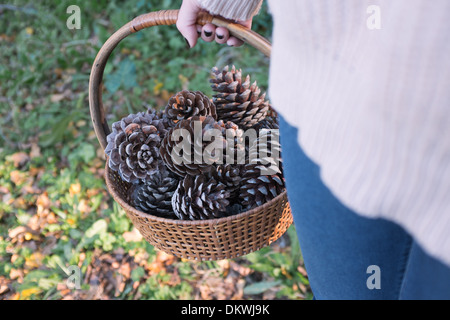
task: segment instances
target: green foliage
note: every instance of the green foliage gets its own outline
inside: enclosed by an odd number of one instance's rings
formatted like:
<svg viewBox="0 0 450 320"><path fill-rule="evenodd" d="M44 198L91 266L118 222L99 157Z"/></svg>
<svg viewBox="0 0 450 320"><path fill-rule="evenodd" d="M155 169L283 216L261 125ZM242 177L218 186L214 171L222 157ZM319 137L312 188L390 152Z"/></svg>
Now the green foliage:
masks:
<svg viewBox="0 0 450 320"><path fill-rule="evenodd" d="M86 298L113 273L115 279L122 279L122 287L108 292L109 298L126 299L189 299L207 294L203 291L212 273L218 279L232 277L237 284L239 278L245 280L244 298L253 298L276 288L278 298L309 298L298 288L308 285L307 280L298 270L302 258L294 234L290 231L291 245L280 251L268 248L234 261L250 269L250 275L225 272L226 266L218 262L198 263L163 256L135 234L130 220L108 193L103 179L104 157L92 127L88 105L88 83L93 61L102 44L119 28L138 15L151 11L179 8L180 1L171 0L93 1L70 0L56 1L44 0L32 2L13 0L0 10L0 157L0 268L0 285L5 282L10 290L0 293L0 298L15 299L39 299ZM186 49L184 40L174 25L143 30L122 41L112 54L105 69L103 99L109 123L129 113L141 111L148 106L163 107L169 96L182 89L200 90L212 94L207 78L212 67L234 64L258 79L260 88L267 89L268 59L251 47L232 48L200 41L194 49ZM255 20L253 29L269 39L273 23L265 7ZM81 290L71 290L65 287L69 266L78 266L84 278ZM81 30L71 30L66 28L67 8L77 4L81 10Z"/></svg>

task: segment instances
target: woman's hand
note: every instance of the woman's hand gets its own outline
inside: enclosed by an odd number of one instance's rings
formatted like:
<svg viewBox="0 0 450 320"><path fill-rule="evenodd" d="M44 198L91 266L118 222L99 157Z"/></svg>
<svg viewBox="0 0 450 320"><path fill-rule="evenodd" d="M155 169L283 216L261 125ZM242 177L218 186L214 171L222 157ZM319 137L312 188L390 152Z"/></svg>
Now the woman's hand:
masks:
<svg viewBox="0 0 450 320"><path fill-rule="evenodd" d="M177 23L177 28L186 40L190 48L195 46L199 37L200 37L207 42L215 41L220 44L226 44L230 46L240 46L244 43L235 37L231 36L226 28L221 27L217 27L212 24L207 24L202 27L202 26L196 24L197 17L199 12L203 11L196 0L183 0L179 13ZM252 20L246 21L236 21L247 28L251 28Z"/></svg>

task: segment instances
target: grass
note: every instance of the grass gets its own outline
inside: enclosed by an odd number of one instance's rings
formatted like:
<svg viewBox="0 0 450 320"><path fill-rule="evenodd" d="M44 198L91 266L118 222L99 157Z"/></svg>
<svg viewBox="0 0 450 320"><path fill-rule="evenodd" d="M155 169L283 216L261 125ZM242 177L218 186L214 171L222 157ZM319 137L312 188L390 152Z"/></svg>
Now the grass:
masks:
<svg viewBox="0 0 450 320"><path fill-rule="evenodd" d="M0 282L0 299L293 299L311 299L308 280L303 267L294 227L274 245L238 259L198 263L172 257L156 250L137 233L123 211L108 194L103 178L104 158L92 127L88 105L88 83L91 65L99 49L113 32L139 14L164 9L178 9L179 1L132 0L128 1L53 1L45 0L30 2L16 0L0 7ZM268 60L251 47L232 48L200 42L194 49L187 50L183 39L174 26L161 26L141 31L124 40L113 53L105 70L103 100L109 124L130 113L141 111L148 107L161 108L172 94L183 89L199 90L211 95L208 80L210 68L234 64L257 80L261 88L267 89ZM272 23L265 7L255 21L254 30L270 39ZM66 11L71 4L81 8L81 29L69 30L65 24L70 15ZM74 266L80 269L81 287L73 288L69 282Z"/></svg>

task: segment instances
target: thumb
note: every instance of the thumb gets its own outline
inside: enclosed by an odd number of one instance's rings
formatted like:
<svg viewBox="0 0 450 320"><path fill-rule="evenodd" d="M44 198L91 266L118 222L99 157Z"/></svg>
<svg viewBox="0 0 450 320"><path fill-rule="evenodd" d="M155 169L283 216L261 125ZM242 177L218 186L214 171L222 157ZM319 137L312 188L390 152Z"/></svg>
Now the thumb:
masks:
<svg viewBox="0 0 450 320"><path fill-rule="evenodd" d="M186 40L191 48L195 46L197 42L198 36L196 24L197 16L201 9L198 4L196 0L184 0L180 8L176 25L178 29L183 36Z"/></svg>

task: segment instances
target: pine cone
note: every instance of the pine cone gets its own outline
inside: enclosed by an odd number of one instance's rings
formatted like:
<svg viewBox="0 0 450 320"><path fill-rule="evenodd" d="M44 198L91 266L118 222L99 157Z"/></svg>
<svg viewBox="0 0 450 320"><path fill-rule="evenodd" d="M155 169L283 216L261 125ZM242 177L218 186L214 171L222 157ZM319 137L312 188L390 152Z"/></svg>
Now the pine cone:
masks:
<svg viewBox="0 0 450 320"><path fill-rule="evenodd" d="M242 71L237 69L233 66L230 72L227 66L221 71L216 67L212 69L211 87L217 94L213 95L213 102L216 106L218 119L234 122L241 128L246 129L253 127L257 123L266 117L269 110L269 102L265 100L266 93L260 95L261 91L256 82L251 84L249 74L242 83Z"/></svg>
<svg viewBox="0 0 450 320"><path fill-rule="evenodd" d="M109 167L119 173L124 181L134 183L140 180L146 180L155 172L159 170L164 165L160 158L159 149L161 143L161 139L167 134L167 128L165 122L157 116L155 112L148 111L130 115L113 124L112 127L112 133L107 136L107 145L105 152L109 158Z"/></svg>
<svg viewBox="0 0 450 320"><path fill-rule="evenodd" d="M188 175L180 183L172 198L172 206L175 213L180 220L202 220L218 218L226 216L230 193L226 189L225 185L214 180L213 178L209 179L205 175L193 176Z"/></svg>
<svg viewBox="0 0 450 320"><path fill-rule="evenodd" d="M259 131L258 139L253 142L249 149L247 163L241 168L242 184L239 190L239 195L241 203L245 211L261 205L273 199L285 190L285 185L283 175L281 152L281 146L279 140L279 129L266 129L264 128ZM276 128L272 122L267 126Z"/></svg>
<svg viewBox="0 0 450 320"><path fill-rule="evenodd" d="M257 165L264 169L261 173L262 175L283 174L282 167L281 147L278 124L267 119L265 119L256 126L258 137L255 141L253 141L247 150L247 154L246 164Z"/></svg>
<svg viewBox="0 0 450 320"><path fill-rule="evenodd" d="M251 128L254 129L257 131L259 131L263 129L274 129L279 130L279 124L277 118L276 118L268 116L266 118L255 124L256 125Z"/></svg>
<svg viewBox="0 0 450 320"><path fill-rule="evenodd" d="M173 219L177 218L172 209L172 197L179 184L179 179L177 178L167 170L162 170L151 175L147 181L135 186L131 196L132 202L135 208L143 212L164 218Z"/></svg>
<svg viewBox="0 0 450 320"><path fill-rule="evenodd" d="M285 190L284 180L281 174L265 175L261 175L261 167L258 165L247 164L243 171L243 183L239 190L239 195L244 211L260 206L275 198Z"/></svg>
<svg viewBox="0 0 450 320"><path fill-rule="evenodd" d="M194 116L212 116L216 121L217 117L216 110L215 106L208 97L199 91L192 92L192 91L183 90L170 98L167 105L165 109L165 113L172 127L176 125L179 121L187 119Z"/></svg>
<svg viewBox="0 0 450 320"><path fill-rule="evenodd" d="M161 157L168 168L173 172L183 177L187 174L192 175L199 175L209 173L212 169L214 164L219 163L223 163L227 146L226 131L229 126L221 122L217 122L212 116L204 117L198 117L196 116L189 119L180 121L175 127L170 130L161 144L160 151ZM208 138L211 133L217 133L217 136L213 135ZM186 138L186 144L182 142ZM213 148L210 146L214 142ZM183 137L181 140L180 135Z"/></svg>
<svg viewBox="0 0 450 320"><path fill-rule="evenodd" d="M225 164L216 166L212 172L212 177L217 181L225 185L227 189L230 193L230 197L234 199L237 195L237 192L240 186L242 178L241 175L241 165L235 165Z"/></svg>

